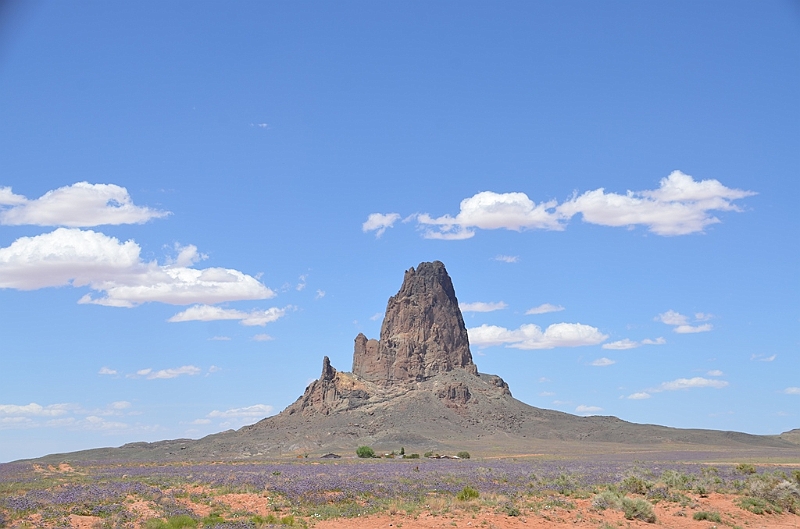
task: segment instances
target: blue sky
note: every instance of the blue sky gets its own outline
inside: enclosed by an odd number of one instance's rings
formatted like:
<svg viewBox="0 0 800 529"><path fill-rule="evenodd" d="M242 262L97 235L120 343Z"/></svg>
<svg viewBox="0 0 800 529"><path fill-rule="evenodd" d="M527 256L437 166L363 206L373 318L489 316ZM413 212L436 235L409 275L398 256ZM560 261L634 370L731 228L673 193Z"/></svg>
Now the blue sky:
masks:
<svg viewBox="0 0 800 529"><path fill-rule="evenodd" d="M318 374L325 354L340 371L351 368L353 340L360 331L377 339L387 299L398 290L405 270L425 260L442 260L453 278L480 371L504 376L516 397L529 404L579 414L611 414L629 421L774 434L800 426L800 297L797 199L800 162L800 8L792 2L236 2L85 2L8 3L0 16L0 461L142 440L200 436L253 422L290 404Z"/></svg>

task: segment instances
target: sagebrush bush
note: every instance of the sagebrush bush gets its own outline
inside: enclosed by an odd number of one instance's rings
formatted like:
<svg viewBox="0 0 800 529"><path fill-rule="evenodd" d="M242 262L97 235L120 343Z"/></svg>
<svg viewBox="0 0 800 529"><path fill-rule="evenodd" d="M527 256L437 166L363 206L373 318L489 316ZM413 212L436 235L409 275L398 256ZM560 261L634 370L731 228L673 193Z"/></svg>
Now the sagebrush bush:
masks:
<svg viewBox="0 0 800 529"><path fill-rule="evenodd" d="M604 510L608 508L621 509L622 503L622 499L620 495L610 490L605 490L595 496L592 501L592 507L599 510Z"/></svg>
<svg viewBox="0 0 800 529"><path fill-rule="evenodd" d="M465 486L456 496L458 500L463 501L467 501L473 499L479 498L479 492L475 489L469 486Z"/></svg>
<svg viewBox="0 0 800 529"><path fill-rule="evenodd" d="M633 499L625 497L622 500L622 508L625 518L629 520L637 519L649 523L655 523L656 517L653 511L652 504L645 500L640 498Z"/></svg>
<svg viewBox="0 0 800 529"><path fill-rule="evenodd" d="M652 484L639 477L631 475L625 478L620 485L620 489L634 494L640 494L644 495L652 486Z"/></svg>
<svg viewBox="0 0 800 529"><path fill-rule="evenodd" d="M470 459L470 455L469 452L465 451L461 451L457 453L456 456L462 459Z"/></svg>
<svg viewBox="0 0 800 529"><path fill-rule="evenodd" d="M720 523L722 521L719 513L715 512L700 511L693 514L693 519L700 521L705 520Z"/></svg>

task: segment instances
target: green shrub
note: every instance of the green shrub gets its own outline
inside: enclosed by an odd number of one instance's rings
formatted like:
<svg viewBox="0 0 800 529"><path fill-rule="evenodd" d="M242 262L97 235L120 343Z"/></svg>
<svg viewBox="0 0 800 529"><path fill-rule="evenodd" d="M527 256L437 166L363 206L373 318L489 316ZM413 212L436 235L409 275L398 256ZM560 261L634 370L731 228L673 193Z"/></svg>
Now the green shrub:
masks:
<svg viewBox="0 0 800 529"><path fill-rule="evenodd" d="M711 521L717 523L721 523L721 518L718 512L714 512L700 511L693 514L693 519L699 521L706 520Z"/></svg>
<svg viewBox="0 0 800 529"><path fill-rule="evenodd" d="M413 453L404 457L406 457L408 459L420 459L420 455L417 453Z"/></svg>
<svg viewBox="0 0 800 529"><path fill-rule="evenodd" d="M462 459L470 459L470 455L469 452L465 451L461 451L457 453L456 456Z"/></svg>
<svg viewBox="0 0 800 529"><path fill-rule="evenodd" d="M405 451L404 447L401 447L400 452L399 450L399 455L403 456L405 455Z"/></svg>
<svg viewBox="0 0 800 529"><path fill-rule="evenodd" d="M745 497L737 502L740 507L755 514L771 514L774 512L781 513L781 509L760 498L749 497Z"/></svg>
<svg viewBox="0 0 800 529"><path fill-rule="evenodd" d="M198 526L198 522L194 519L187 515L180 515L171 517L166 520L156 519L150 519L143 525L144 529L176 529L195 528Z"/></svg>
<svg viewBox="0 0 800 529"><path fill-rule="evenodd" d="M660 480L666 485L671 488L675 488L681 490L688 490L695 478L691 476L672 470L667 470L662 473Z"/></svg>
<svg viewBox="0 0 800 529"><path fill-rule="evenodd" d="M258 515L253 516L250 521L254 524L259 525L266 524L273 525L279 523L279 521L274 515L270 514L265 517Z"/></svg>
<svg viewBox="0 0 800 529"><path fill-rule="evenodd" d="M428 451L424 453L424 457L427 458L429 458L433 456L435 454L431 451Z"/></svg>
<svg viewBox="0 0 800 529"><path fill-rule="evenodd" d="M756 469L754 465L747 463L740 463L734 468L738 473L746 475L751 474L756 474Z"/></svg>
<svg viewBox="0 0 800 529"><path fill-rule="evenodd" d="M479 498L479 492L475 489L469 486L465 486L456 496L458 500L463 501L467 501L473 499Z"/></svg>
<svg viewBox="0 0 800 529"><path fill-rule="evenodd" d="M201 520L204 527L205 526L210 526L214 524L220 524L225 522L224 518L219 513L213 512Z"/></svg>
<svg viewBox="0 0 800 529"><path fill-rule="evenodd" d="M295 524L295 520L293 515L286 515L288 516L281 517L280 520L281 525L290 526L294 526Z"/></svg>
<svg viewBox="0 0 800 529"><path fill-rule="evenodd" d="M622 503L622 499L620 495L610 490L605 490L593 497L592 505L595 509L604 510L608 508L621 509Z"/></svg>
<svg viewBox="0 0 800 529"><path fill-rule="evenodd" d="M356 453L359 458L371 458L375 457L375 452L371 447L367 446L361 446L357 448Z"/></svg>
<svg viewBox="0 0 800 529"><path fill-rule="evenodd" d="M796 483L797 482L799 486L800 484L800 470L793 470L792 472L792 476Z"/></svg>
<svg viewBox="0 0 800 529"><path fill-rule="evenodd" d="M649 489L652 485L641 478L632 475L625 478L620 485L620 489L629 492L633 494L646 494Z"/></svg>
<svg viewBox="0 0 800 529"><path fill-rule="evenodd" d="M629 520L637 519L649 523L655 523L656 517L653 511L652 506L648 501L640 498L633 499L625 497L622 500L622 508L625 518Z"/></svg>

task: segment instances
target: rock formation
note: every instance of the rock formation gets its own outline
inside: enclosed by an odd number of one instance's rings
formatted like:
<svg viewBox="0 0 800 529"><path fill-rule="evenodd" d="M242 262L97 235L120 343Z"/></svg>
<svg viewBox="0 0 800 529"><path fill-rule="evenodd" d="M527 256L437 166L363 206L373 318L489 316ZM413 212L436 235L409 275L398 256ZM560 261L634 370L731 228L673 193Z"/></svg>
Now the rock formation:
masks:
<svg viewBox="0 0 800 529"><path fill-rule="evenodd" d="M412 268L405 272L404 281L398 293L389 299L380 334L380 341L369 340L361 333L355 341L352 373L365 380L384 386L413 381L422 381L438 374L461 368L477 375L477 368L472 360L467 333L452 283L442 262L422 262L416 269Z"/></svg>

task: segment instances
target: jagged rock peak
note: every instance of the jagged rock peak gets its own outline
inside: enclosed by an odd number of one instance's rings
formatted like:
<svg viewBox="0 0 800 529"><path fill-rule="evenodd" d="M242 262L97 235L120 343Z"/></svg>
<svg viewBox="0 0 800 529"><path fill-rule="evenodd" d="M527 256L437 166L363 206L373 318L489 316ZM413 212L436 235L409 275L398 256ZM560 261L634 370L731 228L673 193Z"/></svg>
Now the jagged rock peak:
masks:
<svg viewBox="0 0 800 529"><path fill-rule="evenodd" d="M320 379L322 381L332 381L337 373L336 369L332 367L328 356L324 356L323 361L322 373Z"/></svg>
<svg viewBox="0 0 800 529"><path fill-rule="evenodd" d="M398 293L389 299L379 341L369 340L361 333L355 340L353 373L369 381L383 385L425 380L436 374L462 368L477 375L477 368L472 360L467 332L451 280L442 262L421 262L416 269L411 268L405 272L404 281Z"/></svg>

